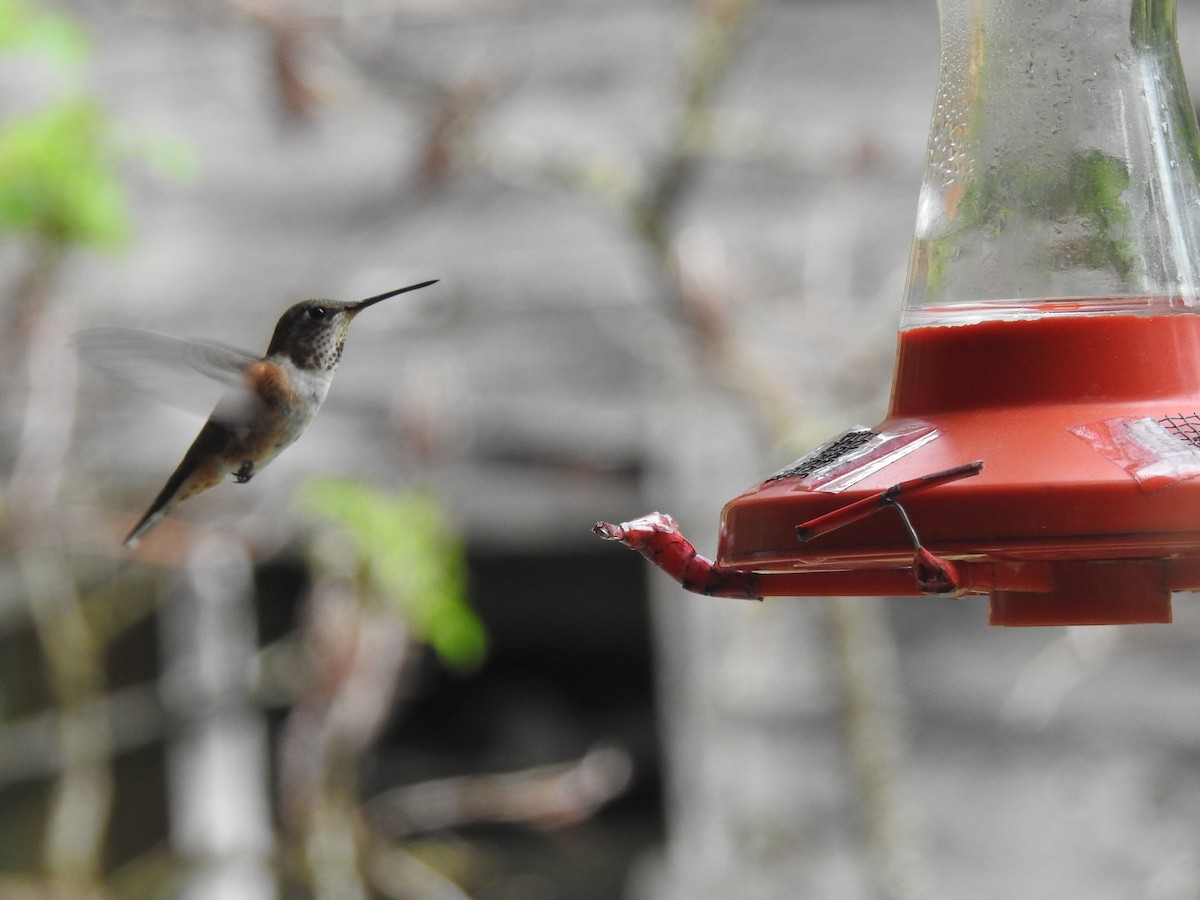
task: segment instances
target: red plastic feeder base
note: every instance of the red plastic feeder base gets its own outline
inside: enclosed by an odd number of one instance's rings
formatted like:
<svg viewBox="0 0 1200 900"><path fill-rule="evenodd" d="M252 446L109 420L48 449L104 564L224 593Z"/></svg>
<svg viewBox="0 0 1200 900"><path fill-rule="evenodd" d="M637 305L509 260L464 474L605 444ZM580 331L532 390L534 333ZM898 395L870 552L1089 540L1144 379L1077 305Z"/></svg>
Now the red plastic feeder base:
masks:
<svg viewBox="0 0 1200 900"><path fill-rule="evenodd" d="M899 595L923 593L914 576L914 541L951 564L955 574L954 593L990 595L992 625L1113 624L1171 621L1170 592L1200 587L1200 444L1200 316L1183 314L1056 315L964 325L920 327L901 332L891 411L880 427L850 431L727 504L724 510L717 568L754 573L759 595ZM796 526L884 492L892 485L974 461L983 461L981 473L899 498L900 512L884 509L801 543Z"/></svg>

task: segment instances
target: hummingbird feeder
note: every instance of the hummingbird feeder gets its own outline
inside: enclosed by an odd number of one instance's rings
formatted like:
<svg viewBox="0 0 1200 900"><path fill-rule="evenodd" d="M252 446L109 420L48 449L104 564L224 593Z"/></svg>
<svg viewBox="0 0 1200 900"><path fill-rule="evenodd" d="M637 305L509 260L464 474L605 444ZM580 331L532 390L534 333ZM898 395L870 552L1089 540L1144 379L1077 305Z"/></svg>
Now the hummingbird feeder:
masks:
<svg viewBox="0 0 1200 900"><path fill-rule="evenodd" d="M941 64L887 418L875 428L854 428L832 439L728 503L723 510L716 563L701 557L665 514L596 528L597 534L636 548L691 590L722 596L988 595L993 625L1108 624L1171 621L1171 592L1200 588L1200 140L1176 45L1175 0L940 0Z"/></svg>

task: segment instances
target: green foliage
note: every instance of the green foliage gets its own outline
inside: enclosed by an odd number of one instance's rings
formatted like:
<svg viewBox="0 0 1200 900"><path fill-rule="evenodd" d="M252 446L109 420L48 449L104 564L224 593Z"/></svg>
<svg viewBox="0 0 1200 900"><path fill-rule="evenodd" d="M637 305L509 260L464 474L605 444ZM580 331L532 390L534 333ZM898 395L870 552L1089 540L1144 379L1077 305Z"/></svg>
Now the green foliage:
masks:
<svg viewBox="0 0 1200 900"><path fill-rule="evenodd" d="M29 5L21 0L0 0L0 52L25 52L39 56L62 68L67 68L82 63L87 55L90 44L83 32L68 19L62 16L34 11Z"/></svg>
<svg viewBox="0 0 1200 900"><path fill-rule="evenodd" d="M422 492L390 495L359 482L325 477L308 480L300 493L301 503L312 516L339 525L352 541L361 596L376 600L402 617L446 664L463 670L481 663L486 649L486 635L482 624L466 602L466 568L461 539L451 530L436 502Z"/></svg>
<svg viewBox="0 0 1200 900"><path fill-rule="evenodd" d="M1130 186L1130 176L1126 162L1093 149L1090 153L1079 155L1072 160L1073 168L1069 194L1069 208L1089 224L1093 238L1083 249L1082 263L1092 268L1108 268L1124 277L1130 276L1135 264L1129 233L1131 214L1122 196Z"/></svg>
<svg viewBox="0 0 1200 900"><path fill-rule="evenodd" d="M926 251L927 282L931 296L940 295L946 269L966 233L988 230L996 236L1011 226L1025 228L1030 223L1058 222L1064 236L1044 247L1043 263L1058 269L1079 269L1108 270L1123 280L1130 278L1138 264L1130 237L1131 215L1125 195L1131 185L1128 165L1122 160L1098 150L1074 153L1059 167L1026 165L1017 157L1006 159L1003 164L977 174L969 185L957 213L954 227L946 237L932 242Z"/></svg>
<svg viewBox="0 0 1200 900"><path fill-rule="evenodd" d="M129 234L128 217L123 191L116 175L108 120L95 103L83 98L70 100L8 120L0 130L0 231L34 236L63 245L87 245L108 248L118 246Z"/></svg>
<svg viewBox="0 0 1200 900"><path fill-rule="evenodd" d="M82 92L79 73L90 49L85 35L65 17L39 12L20 0L0 0L0 53L25 54L47 61L59 74L58 96L44 105L11 116L0 124L0 231L29 237L60 246L90 246L110 249L120 245L129 233L129 218L117 170L119 158L110 121L97 102Z"/></svg>

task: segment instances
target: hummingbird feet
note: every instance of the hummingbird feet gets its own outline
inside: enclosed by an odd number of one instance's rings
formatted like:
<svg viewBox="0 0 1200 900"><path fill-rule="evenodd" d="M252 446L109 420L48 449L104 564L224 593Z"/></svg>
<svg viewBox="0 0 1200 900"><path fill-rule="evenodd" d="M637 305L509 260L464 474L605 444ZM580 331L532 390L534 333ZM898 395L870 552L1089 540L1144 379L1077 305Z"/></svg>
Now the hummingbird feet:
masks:
<svg viewBox="0 0 1200 900"><path fill-rule="evenodd" d="M239 484L244 484L251 480L255 472L255 467L253 461L247 459L234 474L235 481Z"/></svg>

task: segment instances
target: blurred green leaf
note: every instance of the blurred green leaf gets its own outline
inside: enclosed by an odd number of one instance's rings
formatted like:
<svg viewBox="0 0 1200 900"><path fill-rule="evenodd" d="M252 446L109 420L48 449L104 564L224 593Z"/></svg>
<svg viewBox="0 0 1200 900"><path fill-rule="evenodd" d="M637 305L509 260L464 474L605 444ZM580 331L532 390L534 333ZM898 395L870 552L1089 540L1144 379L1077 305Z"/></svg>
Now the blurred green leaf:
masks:
<svg viewBox="0 0 1200 900"><path fill-rule="evenodd" d="M129 233L128 213L116 168L108 119L93 100L78 97L7 121L0 129L0 230L34 235L53 242L115 248Z"/></svg>
<svg viewBox="0 0 1200 900"><path fill-rule="evenodd" d="M35 10L31 5L21 0L0 0L0 51L34 53L63 68L74 66L86 59L90 48L88 39L82 30L65 17Z"/></svg>
<svg viewBox="0 0 1200 900"><path fill-rule="evenodd" d="M415 492L392 496L359 482L332 478L312 478L301 488L300 503L312 516L338 524L352 540L362 587L403 618L445 663L461 670L479 665L486 651L486 635L482 624L466 602L466 569L461 539L451 530L438 504L425 494Z"/></svg>

